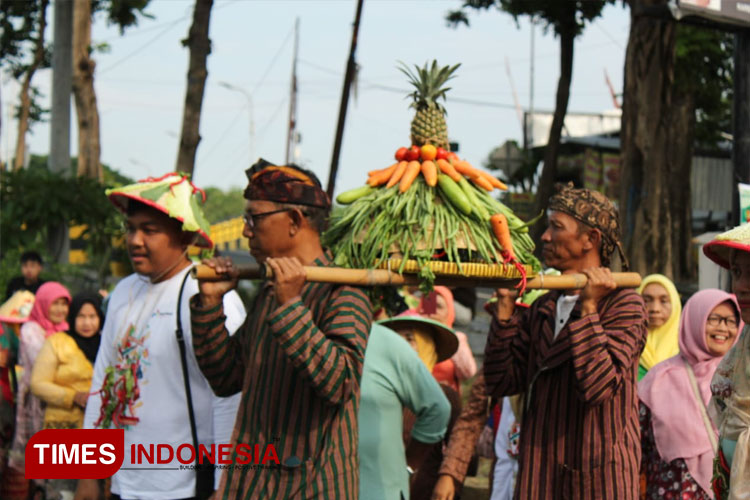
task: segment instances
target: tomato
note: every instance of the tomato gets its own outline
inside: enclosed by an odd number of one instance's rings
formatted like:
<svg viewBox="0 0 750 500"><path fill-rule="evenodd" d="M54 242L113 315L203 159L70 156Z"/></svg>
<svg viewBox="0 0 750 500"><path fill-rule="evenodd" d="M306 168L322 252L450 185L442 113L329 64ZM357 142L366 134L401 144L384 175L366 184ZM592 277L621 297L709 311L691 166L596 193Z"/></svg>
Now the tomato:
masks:
<svg viewBox="0 0 750 500"><path fill-rule="evenodd" d="M449 152L447 155L447 159L452 160L458 161L460 159L457 154L453 153L454 152Z"/></svg>
<svg viewBox="0 0 750 500"><path fill-rule="evenodd" d="M408 161L415 161L419 159L420 158L421 150L418 146L414 145L413 144L406 154L405 160Z"/></svg>
<svg viewBox="0 0 750 500"><path fill-rule="evenodd" d="M431 144L424 144L421 149L421 159L424 161L431 161L436 158L437 150L435 146Z"/></svg>
<svg viewBox="0 0 750 500"><path fill-rule="evenodd" d="M449 152L445 149L441 147L438 147L436 153L436 158L439 159L447 159Z"/></svg>
<svg viewBox="0 0 750 500"><path fill-rule="evenodd" d="M404 161L406 156L409 149L405 147L401 147L396 151L395 155L395 159L400 162L400 161Z"/></svg>

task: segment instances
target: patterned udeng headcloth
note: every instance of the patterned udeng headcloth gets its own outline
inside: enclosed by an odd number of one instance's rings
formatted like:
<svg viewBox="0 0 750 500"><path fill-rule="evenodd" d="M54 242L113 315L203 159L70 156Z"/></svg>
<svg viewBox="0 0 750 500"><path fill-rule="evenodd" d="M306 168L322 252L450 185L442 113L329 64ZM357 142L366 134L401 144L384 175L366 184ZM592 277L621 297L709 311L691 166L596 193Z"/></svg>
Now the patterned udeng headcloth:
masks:
<svg viewBox="0 0 750 500"><path fill-rule="evenodd" d="M261 200L284 203L303 205L322 208L326 209L330 207L330 199L322 189L317 178L297 168L290 166L277 166L261 159L246 172L249 182L244 194L245 198L249 200Z"/></svg>
<svg viewBox="0 0 750 500"><path fill-rule="evenodd" d="M618 211L612 202L605 196L599 192L583 188L574 188L573 183L569 182L568 184L556 184L557 193L550 198L548 209L554 211L565 213L591 227L599 230L602 234L601 251L602 265L608 267L613 253L617 249L620 255L623 269L628 269L628 263L620 242L620 231Z"/></svg>

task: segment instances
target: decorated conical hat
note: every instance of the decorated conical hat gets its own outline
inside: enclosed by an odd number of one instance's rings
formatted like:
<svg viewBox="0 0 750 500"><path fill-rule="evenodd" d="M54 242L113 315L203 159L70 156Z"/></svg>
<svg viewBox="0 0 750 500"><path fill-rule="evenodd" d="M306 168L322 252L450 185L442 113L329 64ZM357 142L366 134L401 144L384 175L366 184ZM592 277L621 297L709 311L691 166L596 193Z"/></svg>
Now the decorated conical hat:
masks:
<svg viewBox="0 0 750 500"><path fill-rule="evenodd" d="M0 306L0 322L11 323L23 323L27 320L35 301L35 295L27 290L19 290L12 295L7 301Z"/></svg>
<svg viewBox="0 0 750 500"><path fill-rule="evenodd" d="M135 200L165 213L181 222L184 231L197 233L199 238L194 244L200 247L213 248L213 243L209 236L210 230L210 225L203 215L202 207L205 202L205 192L193 184L185 174L171 173L159 178L148 178L127 186L106 190L106 194L114 205L122 212L126 214L129 200Z"/></svg>
<svg viewBox="0 0 750 500"><path fill-rule="evenodd" d="M417 325L430 327L430 331L434 341L437 354L437 363L450 358L458 350L458 338L452 329L437 321L419 316L405 314L400 316L384 319L375 323L388 327L398 327L398 325Z"/></svg>
<svg viewBox="0 0 750 500"><path fill-rule="evenodd" d="M750 223L746 223L732 229L716 236L713 240L707 243L703 247L703 253L710 259L719 265L725 268L730 268L730 256L733 249L746 252L750 252Z"/></svg>

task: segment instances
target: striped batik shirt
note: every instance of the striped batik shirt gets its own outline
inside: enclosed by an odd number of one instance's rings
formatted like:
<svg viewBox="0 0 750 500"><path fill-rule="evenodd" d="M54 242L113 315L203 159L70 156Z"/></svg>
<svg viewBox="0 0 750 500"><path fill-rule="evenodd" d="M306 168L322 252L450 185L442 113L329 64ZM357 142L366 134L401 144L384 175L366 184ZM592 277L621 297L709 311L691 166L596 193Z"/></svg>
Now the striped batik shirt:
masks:
<svg viewBox="0 0 750 500"><path fill-rule="evenodd" d="M485 352L484 373L489 394L497 397L526 392L526 409L521 426L519 465L515 494L515 499L638 499L640 442L636 378L638 362L647 334L645 309L640 296L630 289L620 289L609 294L598 303L598 313L582 317L580 300L555 340L556 304L561 292L551 292L540 298L527 310L519 312L506 322L493 319Z"/></svg>
<svg viewBox="0 0 750 500"><path fill-rule="evenodd" d="M299 297L281 305L277 304L273 288L268 284L261 289L241 329L231 338L224 327L224 317L221 307L203 308L197 295L191 299L193 342L199 366L217 395L224 396L243 391L232 437L232 444L260 445L261 458L267 445L275 446L281 466L272 468L230 467L222 476L216 498L256 498L269 499L303 498L350 499L358 496L358 439L357 416L361 376L366 345L372 314L370 303L363 291L352 287L306 282ZM329 265L332 257L327 253L314 262L319 266ZM231 462L238 463L236 451Z"/></svg>

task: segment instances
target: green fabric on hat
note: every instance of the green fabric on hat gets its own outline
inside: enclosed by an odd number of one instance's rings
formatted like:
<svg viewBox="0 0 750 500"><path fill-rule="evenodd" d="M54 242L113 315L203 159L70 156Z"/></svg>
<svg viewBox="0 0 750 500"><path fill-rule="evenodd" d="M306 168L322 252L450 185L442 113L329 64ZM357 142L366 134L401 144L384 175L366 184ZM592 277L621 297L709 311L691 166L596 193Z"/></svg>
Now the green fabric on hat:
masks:
<svg viewBox="0 0 750 500"><path fill-rule="evenodd" d="M210 237L210 225L203 214L202 206L205 202L205 193L194 185L186 174L171 173L159 178L148 178L127 186L106 190L105 193L113 204L123 213L127 212L128 200L133 199L163 212L182 223L182 230L196 233L199 237L195 244L200 247L213 248L213 243Z"/></svg>

